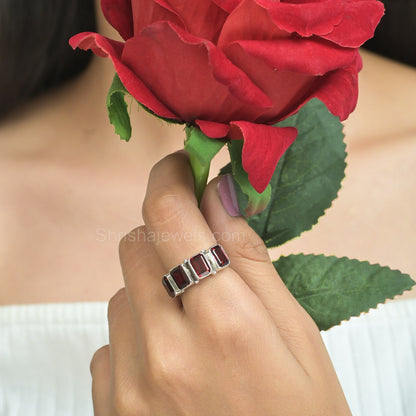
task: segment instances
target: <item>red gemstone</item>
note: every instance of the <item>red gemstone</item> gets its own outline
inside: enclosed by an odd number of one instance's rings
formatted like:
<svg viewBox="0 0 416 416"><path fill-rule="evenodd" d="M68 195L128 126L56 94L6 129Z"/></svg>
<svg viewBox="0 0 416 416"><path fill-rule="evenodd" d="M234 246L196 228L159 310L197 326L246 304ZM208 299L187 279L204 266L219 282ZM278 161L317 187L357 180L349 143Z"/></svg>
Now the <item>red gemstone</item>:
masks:
<svg viewBox="0 0 416 416"><path fill-rule="evenodd" d="M230 262L228 257L225 252L220 245L213 246L210 250L214 257L219 267L223 267L227 266Z"/></svg>
<svg viewBox="0 0 416 416"><path fill-rule="evenodd" d="M208 263L202 253L190 258L190 263L196 274L201 278L205 277L210 274L211 269Z"/></svg>
<svg viewBox="0 0 416 416"><path fill-rule="evenodd" d="M190 282L182 266L181 265L176 267L170 271L170 274L174 280L179 289L183 289L188 286Z"/></svg>
<svg viewBox="0 0 416 416"><path fill-rule="evenodd" d="M172 286L166 276L164 276L162 281L163 285L167 291L168 293L171 297L175 297L175 292Z"/></svg>

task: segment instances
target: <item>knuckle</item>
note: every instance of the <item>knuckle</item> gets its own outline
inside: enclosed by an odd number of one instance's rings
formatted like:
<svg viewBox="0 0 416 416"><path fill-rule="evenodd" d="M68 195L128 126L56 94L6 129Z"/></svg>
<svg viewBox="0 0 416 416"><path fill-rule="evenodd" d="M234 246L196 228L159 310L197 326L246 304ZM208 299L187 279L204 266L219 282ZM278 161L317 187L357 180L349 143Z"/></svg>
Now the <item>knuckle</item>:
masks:
<svg viewBox="0 0 416 416"><path fill-rule="evenodd" d="M96 350L91 359L90 364L90 373L93 374L96 368L102 363L108 361L110 356L109 353L109 345L104 345L106 346L103 346L97 350Z"/></svg>
<svg viewBox="0 0 416 416"><path fill-rule="evenodd" d="M186 370L187 366L183 354L178 353L180 346L179 344L177 348L172 348L172 345L165 345L161 343L153 345L152 349L149 353L148 351L147 370L148 379L151 381L152 385L165 392L178 391L182 389L186 389L187 384L186 379Z"/></svg>
<svg viewBox="0 0 416 416"><path fill-rule="evenodd" d="M209 338L211 342L216 343L221 342L222 345L230 345L234 347L238 347L247 344L248 338L251 336L252 332L251 326L252 318L246 316L245 312L232 310L223 312L218 310L210 314L212 315L205 320L205 329L207 337Z"/></svg>
<svg viewBox="0 0 416 416"><path fill-rule="evenodd" d="M127 234L122 238L120 239L119 244L119 252L120 260L123 262L129 261L133 255L137 255L138 245L146 241L147 231L146 226L141 226L134 229Z"/></svg>
<svg viewBox="0 0 416 416"><path fill-rule="evenodd" d="M120 263L122 268L123 275L126 281L131 277L135 276L142 266L148 262L153 253L151 249L146 227L142 226L135 229L120 241L119 250Z"/></svg>
<svg viewBox="0 0 416 416"><path fill-rule="evenodd" d="M263 263L267 263L271 261L267 248L262 239L252 230L242 232L239 236L238 242L233 247L233 255L239 258L245 259L256 262Z"/></svg>
<svg viewBox="0 0 416 416"><path fill-rule="evenodd" d="M116 415L125 416L141 416L145 414L145 407L142 399L140 394L135 386L116 385L112 399L113 403L113 407Z"/></svg>
<svg viewBox="0 0 416 416"><path fill-rule="evenodd" d="M172 356L172 352L165 351L168 354L163 354L158 351L153 351L149 358L148 364L148 368L150 377L157 385L161 385L165 384L169 380L171 380L174 376L174 368Z"/></svg>
<svg viewBox="0 0 416 416"><path fill-rule="evenodd" d="M158 188L147 195L146 196L143 203L142 212L144 221L151 224L155 227L160 227L174 220L183 213L184 207L184 197L183 199L184 190L181 185L172 185L168 186L166 185Z"/></svg>
<svg viewBox="0 0 416 416"><path fill-rule="evenodd" d="M294 315L293 321L293 326L297 332L306 336L309 338L313 338L317 336L315 335L321 336L317 325L309 314L299 305L298 309Z"/></svg>
<svg viewBox="0 0 416 416"><path fill-rule="evenodd" d="M160 387L163 386L168 386L173 383L175 375L171 365L170 361L164 357L157 360L154 359L150 360L148 368L149 374L150 379L152 380L154 384Z"/></svg>
<svg viewBox="0 0 416 416"><path fill-rule="evenodd" d="M284 331L286 337L291 340L292 344L299 345L299 346L306 345L314 345L321 340L321 336L318 328L316 324L310 316L303 309L299 311L286 321L285 328L279 328Z"/></svg>
<svg viewBox="0 0 416 416"><path fill-rule="evenodd" d="M125 288L121 288L113 295L108 304L107 314L108 320L109 322L114 320L124 309L126 305L128 305L127 293Z"/></svg>
<svg viewBox="0 0 416 416"><path fill-rule="evenodd" d="M305 311L302 321L302 326L303 332L309 341L314 342L318 340L321 340L321 337L319 329L316 323L315 322Z"/></svg>

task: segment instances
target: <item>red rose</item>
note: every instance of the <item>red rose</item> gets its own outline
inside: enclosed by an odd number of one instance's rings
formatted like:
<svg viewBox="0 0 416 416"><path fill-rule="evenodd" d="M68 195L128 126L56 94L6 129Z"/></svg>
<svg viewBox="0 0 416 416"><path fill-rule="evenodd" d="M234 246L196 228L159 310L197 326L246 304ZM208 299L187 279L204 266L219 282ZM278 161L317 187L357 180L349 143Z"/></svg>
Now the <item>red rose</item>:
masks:
<svg viewBox="0 0 416 416"><path fill-rule="evenodd" d="M323 101L331 112L344 121L355 107L358 93L357 74L362 67L358 47L371 37L384 11L382 3L374 0L102 0L102 9L108 21L119 31L125 42L112 40L95 33L81 33L71 39L71 46L94 50L97 55L111 58L121 81L134 98L159 116L194 123L209 137L216 138L244 139L243 165L255 190L262 192L269 182L280 157L298 134L294 128L278 128L271 125L293 114L310 99L316 97Z"/></svg>

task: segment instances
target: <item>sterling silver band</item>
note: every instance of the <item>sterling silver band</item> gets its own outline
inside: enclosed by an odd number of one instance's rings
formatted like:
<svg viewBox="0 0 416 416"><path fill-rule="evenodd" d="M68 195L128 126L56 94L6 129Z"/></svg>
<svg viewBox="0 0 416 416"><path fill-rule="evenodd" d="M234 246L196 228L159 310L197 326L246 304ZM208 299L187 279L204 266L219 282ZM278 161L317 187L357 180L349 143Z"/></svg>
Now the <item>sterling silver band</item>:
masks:
<svg viewBox="0 0 416 416"><path fill-rule="evenodd" d="M216 244L208 249L204 250L193 256L183 261L183 263L171 269L169 273L163 276L162 283L169 295L173 298L183 293L186 289L195 284L198 284L200 280L215 274L220 270L229 266L230 262L229 258L224 249L220 244Z"/></svg>

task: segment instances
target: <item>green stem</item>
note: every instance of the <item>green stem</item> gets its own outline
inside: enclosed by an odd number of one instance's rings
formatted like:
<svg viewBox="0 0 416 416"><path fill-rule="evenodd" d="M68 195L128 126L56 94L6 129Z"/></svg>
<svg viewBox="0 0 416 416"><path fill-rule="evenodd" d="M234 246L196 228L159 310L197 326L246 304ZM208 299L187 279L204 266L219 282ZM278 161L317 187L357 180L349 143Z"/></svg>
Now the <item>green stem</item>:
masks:
<svg viewBox="0 0 416 416"><path fill-rule="evenodd" d="M194 183L195 185L194 190L198 203L199 207L202 197L203 193L207 184L208 177L210 168L210 164L202 165L197 157L190 153L190 162L194 178Z"/></svg>

